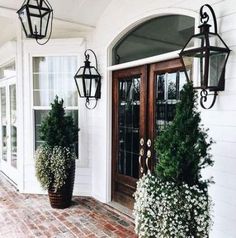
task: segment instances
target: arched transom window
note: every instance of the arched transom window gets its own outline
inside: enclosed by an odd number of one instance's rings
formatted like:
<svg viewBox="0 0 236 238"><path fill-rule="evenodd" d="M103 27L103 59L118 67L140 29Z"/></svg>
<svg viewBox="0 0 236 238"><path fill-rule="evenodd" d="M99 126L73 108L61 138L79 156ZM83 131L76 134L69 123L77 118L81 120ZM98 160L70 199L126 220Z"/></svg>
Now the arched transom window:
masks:
<svg viewBox="0 0 236 238"><path fill-rule="evenodd" d="M190 36L194 34L194 18L188 16L180 15L168 15L155 18L150 20L136 27L126 34L113 48L113 60L112 64L114 65L131 61L162 54L182 49L185 43L186 43Z"/></svg>

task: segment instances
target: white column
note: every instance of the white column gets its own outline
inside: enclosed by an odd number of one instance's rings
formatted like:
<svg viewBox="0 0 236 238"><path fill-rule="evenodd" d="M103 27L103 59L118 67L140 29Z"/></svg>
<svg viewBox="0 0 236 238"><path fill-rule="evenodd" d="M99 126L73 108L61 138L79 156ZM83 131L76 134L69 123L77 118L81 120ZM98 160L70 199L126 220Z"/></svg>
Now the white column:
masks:
<svg viewBox="0 0 236 238"><path fill-rule="evenodd" d="M24 82L23 59L24 61L23 54L23 34L20 21L16 18L16 25L17 23L16 32L17 39L16 62L16 71L17 75L16 84L17 115L17 160L18 178L17 182L19 191L23 193L24 187L24 105L23 107L24 103L23 104L24 98L24 87Z"/></svg>

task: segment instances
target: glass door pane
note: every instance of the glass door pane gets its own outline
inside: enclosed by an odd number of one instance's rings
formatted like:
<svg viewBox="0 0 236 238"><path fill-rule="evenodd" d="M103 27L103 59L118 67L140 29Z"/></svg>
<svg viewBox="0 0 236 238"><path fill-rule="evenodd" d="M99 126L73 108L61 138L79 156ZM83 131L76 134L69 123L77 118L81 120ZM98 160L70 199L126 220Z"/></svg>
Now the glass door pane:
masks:
<svg viewBox="0 0 236 238"><path fill-rule="evenodd" d="M160 132L160 131L164 129L167 124L171 122L174 118L176 109L176 104L180 99L180 91L182 90L183 86L186 82L186 77L184 73L184 72L177 71L172 73L158 74L156 77L156 117L155 115L156 121L156 134L157 136Z"/></svg>
<svg viewBox="0 0 236 238"><path fill-rule="evenodd" d="M139 152L139 120L140 114L139 116L140 106L140 77L132 77L134 78L122 79L119 80L119 115L118 120L119 130L118 128L119 134L119 140L118 163L118 173L136 178L140 177L139 176L139 166L138 162Z"/></svg>
<svg viewBox="0 0 236 238"><path fill-rule="evenodd" d="M9 86L10 108L10 135L11 153L11 166L17 168L17 126L16 107L16 85L11 85Z"/></svg>
<svg viewBox="0 0 236 238"><path fill-rule="evenodd" d="M8 138L7 131L7 124L6 101L6 89L7 88L4 87L0 88L0 92L1 96L0 95L1 101L1 136L2 152L2 156L1 154L2 160L7 161L7 136Z"/></svg>

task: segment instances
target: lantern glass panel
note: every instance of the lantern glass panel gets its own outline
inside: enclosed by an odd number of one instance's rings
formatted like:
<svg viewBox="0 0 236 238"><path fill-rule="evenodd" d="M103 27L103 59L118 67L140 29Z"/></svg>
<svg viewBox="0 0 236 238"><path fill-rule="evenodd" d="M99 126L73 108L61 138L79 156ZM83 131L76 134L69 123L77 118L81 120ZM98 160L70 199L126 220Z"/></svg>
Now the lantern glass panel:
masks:
<svg viewBox="0 0 236 238"><path fill-rule="evenodd" d="M46 9L50 8L48 5L45 1L43 1L42 6L42 8L48 8Z"/></svg>
<svg viewBox="0 0 236 238"><path fill-rule="evenodd" d="M84 75L89 75L90 77L91 73L90 68L87 68L86 66L84 73Z"/></svg>
<svg viewBox="0 0 236 238"><path fill-rule="evenodd" d="M206 86L206 82L204 82L205 68L205 51L200 51L202 52L197 52L189 54L184 55L182 58L183 58L183 62L186 69L186 71L191 71L191 78L193 78L193 84L194 88L201 88L201 86Z"/></svg>
<svg viewBox="0 0 236 238"><path fill-rule="evenodd" d="M94 78L95 79L91 80L91 96L94 97L95 97L97 85L96 81L98 81Z"/></svg>
<svg viewBox="0 0 236 238"><path fill-rule="evenodd" d="M84 79L86 92L86 97L90 95L91 85L91 83L92 79L88 78L86 78Z"/></svg>
<svg viewBox="0 0 236 238"><path fill-rule="evenodd" d="M89 68L91 69L91 73L92 75L97 76L98 74L97 70L93 67Z"/></svg>
<svg viewBox="0 0 236 238"><path fill-rule="evenodd" d="M218 87L221 77L225 65L227 58L228 53L224 52L211 51L210 53L209 64L209 68L208 83L208 87Z"/></svg>
<svg viewBox="0 0 236 238"><path fill-rule="evenodd" d="M19 16L22 22L25 32L27 36L30 35L30 29L28 20L27 15L27 11L25 7L20 13Z"/></svg>
<svg viewBox="0 0 236 238"><path fill-rule="evenodd" d="M203 47L208 47L213 46L218 47L225 48L225 45L218 35L210 33L208 34L209 38L209 43L207 44L206 38L205 34L201 34L195 35L190 39L187 45L186 45L184 50Z"/></svg>
<svg viewBox="0 0 236 238"><path fill-rule="evenodd" d="M40 10L37 5L37 8L34 8L29 6L29 11L30 15L35 15L40 16Z"/></svg>
<svg viewBox="0 0 236 238"><path fill-rule="evenodd" d="M32 29L33 35L39 35L41 34L40 29L41 29L40 25L41 27L41 22L40 17L32 17L31 15L31 19Z"/></svg>
<svg viewBox="0 0 236 238"><path fill-rule="evenodd" d="M80 67L77 73L76 74L77 76L81 76L82 75L84 71L84 67Z"/></svg>
<svg viewBox="0 0 236 238"><path fill-rule="evenodd" d="M196 35L191 38L186 46L184 50L190 49L203 47L206 46L205 36L203 35L199 35L201 34L197 35Z"/></svg>
<svg viewBox="0 0 236 238"><path fill-rule="evenodd" d="M76 79L76 83L78 87L78 92L79 90L80 97L85 97L83 87L83 82L82 78L76 78L75 81Z"/></svg>
<svg viewBox="0 0 236 238"><path fill-rule="evenodd" d="M226 46L223 42L218 35L209 33L209 38L210 46L214 46L224 48L226 48Z"/></svg>
<svg viewBox="0 0 236 238"><path fill-rule="evenodd" d="M44 36L46 36L47 31L48 23L50 17L50 13L45 13L42 18L42 27L41 34Z"/></svg>
<svg viewBox="0 0 236 238"><path fill-rule="evenodd" d="M38 0L30 0L29 3L29 4L34 6L38 6Z"/></svg>

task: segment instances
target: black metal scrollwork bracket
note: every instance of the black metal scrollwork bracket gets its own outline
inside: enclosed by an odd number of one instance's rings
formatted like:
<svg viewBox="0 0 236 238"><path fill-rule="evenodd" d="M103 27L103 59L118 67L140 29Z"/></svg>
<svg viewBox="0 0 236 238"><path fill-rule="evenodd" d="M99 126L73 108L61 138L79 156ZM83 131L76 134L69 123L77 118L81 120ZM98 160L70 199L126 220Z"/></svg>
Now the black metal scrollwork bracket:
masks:
<svg viewBox="0 0 236 238"><path fill-rule="evenodd" d="M209 20L209 16L207 12L205 10L204 12L204 7L207 7L210 11L212 15L213 19L214 25L215 34L217 34L217 22L215 14L213 8L208 4L206 4L202 6L200 10L201 23L206 24L207 24Z"/></svg>
<svg viewBox="0 0 236 238"><path fill-rule="evenodd" d="M209 94L207 90L203 89L200 93L200 104L202 108L207 109L211 109L215 103L217 95L218 95L217 91L214 91L214 94ZM203 104L207 102L207 97L209 96L213 96L213 99L211 105L208 107L207 107Z"/></svg>

